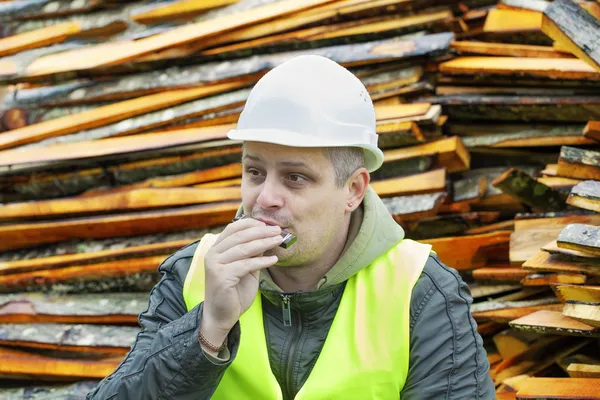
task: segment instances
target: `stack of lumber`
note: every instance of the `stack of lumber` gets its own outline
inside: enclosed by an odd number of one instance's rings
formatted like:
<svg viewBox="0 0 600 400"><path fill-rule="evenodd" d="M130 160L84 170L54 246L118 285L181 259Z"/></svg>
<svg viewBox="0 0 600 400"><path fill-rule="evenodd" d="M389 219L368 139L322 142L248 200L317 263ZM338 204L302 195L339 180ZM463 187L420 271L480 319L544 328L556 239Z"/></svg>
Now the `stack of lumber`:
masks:
<svg viewBox="0 0 600 400"><path fill-rule="evenodd" d="M113 1L25 0L0 1L0 398L80 398L120 363L139 331L137 316L146 309L149 291L160 278L157 266L174 251L229 223L240 204L241 143L226 139L226 132L234 126L252 85L270 69L300 54L322 54L348 67L363 81L375 103L379 144L385 155L384 166L372 175L372 186L409 237L431 244L444 263L458 270L473 294L472 312L485 343L499 399L600 399L600 238L600 2L563 0L551 2L539 0L237 0Z"/></svg>

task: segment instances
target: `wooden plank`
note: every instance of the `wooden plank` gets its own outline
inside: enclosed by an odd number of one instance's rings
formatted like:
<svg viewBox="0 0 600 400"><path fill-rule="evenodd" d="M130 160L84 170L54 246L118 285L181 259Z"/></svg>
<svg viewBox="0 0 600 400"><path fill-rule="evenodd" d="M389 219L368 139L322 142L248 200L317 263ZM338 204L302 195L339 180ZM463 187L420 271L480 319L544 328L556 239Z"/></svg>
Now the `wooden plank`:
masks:
<svg viewBox="0 0 600 400"><path fill-rule="evenodd" d="M558 285L552 288L561 302L565 303L569 301L573 302L592 303L600 303L600 286L592 286L570 285Z"/></svg>
<svg viewBox="0 0 600 400"><path fill-rule="evenodd" d="M586 126L584 129L584 136L590 138L591 138L597 141L600 141L600 121L590 121Z"/></svg>
<svg viewBox="0 0 600 400"><path fill-rule="evenodd" d="M509 325L514 328L534 332L557 335L578 336L600 337L600 330L588 325L564 316L560 311L553 311L541 310L510 322Z"/></svg>
<svg viewBox="0 0 600 400"><path fill-rule="evenodd" d="M488 180L487 176L475 176L466 178L453 180L452 184L453 200L454 202L458 202L468 200L479 200L486 194L488 186Z"/></svg>
<svg viewBox="0 0 600 400"><path fill-rule="evenodd" d="M93 238L114 237L176 231L186 229L195 229L229 223L234 216L239 206L239 202L227 202L223 203L188 207L172 210L150 211L108 216L77 218L48 223L35 223L0 226L0 251L36 246L41 244L52 243L78 238Z"/></svg>
<svg viewBox="0 0 600 400"><path fill-rule="evenodd" d="M146 24L153 24L181 19L186 19L215 8L237 3L240 0L205 0L201 2L193 0L181 0L163 4L160 3L150 8L145 8L138 12L132 13L131 19L139 23Z"/></svg>
<svg viewBox="0 0 600 400"><path fill-rule="evenodd" d="M545 176L547 177L542 177L535 179L539 182L551 188L556 189L571 189L583 181L571 178L557 177L549 177Z"/></svg>
<svg viewBox="0 0 600 400"><path fill-rule="evenodd" d="M6 182L0 193L0 200L9 201L36 200L81 194L87 190L104 186L116 186L136 183L155 177L167 176L195 171L239 162L241 155L241 146L233 146L211 150L207 150L171 154L140 160L115 160L118 164L108 165L98 168L94 162L89 168L81 167L72 172L56 171L48 171L49 166L44 165L45 169L37 173L33 173L25 176L21 175L19 179L13 182Z"/></svg>
<svg viewBox="0 0 600 400"><path fill-rule="evenodd" d="M453 137L432 142L400 149L390 150L384 152L384 163L393 162L418 157L436 156L433 168L445 168L449 173L463 171L469 169L470 161L470 156L468 151L462 143L459 137Z"/></svg>
<svg viewBox="0 0 600 400"><path fill-rule="evenodd" d="M540 217L535 216L527 218L515 218L515 231L518 231L530 229L539 229L546 228L559 229L556 235L557 236L561 229L572 223L577 223L593 225L600 225L600 215L591 213L557 213L547 213Z"/></svg>
<svg viewBox="0 0 600 400"><path fill-rule="evenodd" d="M600 180L600 152L567 146L562 146L560 152L558 163L557 174L561 176L582 179Z"/></svg>
<svg viewBox="0 0 600 400"><path fill-rule="evenodd" d="M77 1L67 1L51 4L49 7L49 3L53 3L53 0L40 0L36 1L14 1L1 6L0 15L3 19L16 20L26 20L32 18L43 18L55 17L88 12L100 7L106 6L108 2L104 0L98 1L89 0Z"/></svg>
<svg viewBox="0 0 600 400"><path fill-rule="evenodd" d="M557 243L558 247L584 252L600 257L600 227L583 224L569 224L561 231L557 239Z"/></svg>
<svg viewBox="0 0 600 400"><path fill-rule="evenodd" d="M518 376L525 373L535 375L543 371L554 364L559 360L573 353L590 344L591 340L576 340L572 338L561 337L561 338L546 337L541 339L524 352L510 359L502 361L496 368L496 376L495 380L496 384L504 382L508 378ZM519 382L519 391L523 383Z"/></svg>
<svg viewBox="0 0 600 400"><path fill-rule="evenodd" d="M139 314L147 309L148 295L144 293L117 293L93 295L91 294L64 296L59 296L36 293L28 294L0 295L0 323L40 323L105 324L137 324ZM73 307L74 303L78 307Z"/></svg>
<svg viewBox="0 0 600 400"><path fill-rule="evenodd" d="M273 34L255 39L209 49L202 51L203 55L209 56L264 47L275 46L287 43L328 41L328 43L340 43L344 40L358 40L362 37L378 33L390 35L391 33L402 34L417 29L439 30L450 23L453 14L449 9L440 11L426 12L404 17L383 17L367 18L359 20L319 26L277 34Z"/></svg>
<svg viewBox="0 0 600 400"><path fill-rule="evenodd" d="M600 212L600 182L596 181L588 180L579 183L572 188L566 202L572 206L594 211Z"/></svg>
<svg viewBox="0 0 600 400"><path fill-rule="evenodd" d="M594 378L600 382L600 365L581 364L577 363L573 363L568 366L567 371L571 378Z"/></svg>
<svg viewBox="0 0 600 400"><path fill-rule="evenodd" d="M564 306L562 311L565 316L572 318L576 320L597 328L600 328L600 303L590 304L572 301L568 301Z"/></svg>
<svg viewBox="0 0 600 400"><path fill-rule="evenodd" d="M571 260L586 261L592 262L595 260L600 262L600 258L588 253L578 251L559 247L555 240L541 247L541 250L545 251L553 255L559 255L561 259L567 260Z"/></svg>
<svg viewBox="0 0 600 400"><path fill-rule="evenodd" d="M0 207L0 220L29 219L47 219L86 215L102 213L121 212L180 206L211 203L234 200L241 200L241 190L238 186L229 188L145 188L94 196L78 197L44 201L8 204Z"/></svg>
<svg viewBox="0 0 600 400"><path fill-rule="evenodd" d="M427 194L402 196L383 198L381 200L397 222L411 220L416 220L436 215L447 196L446 192L435 192L437 193Z"/></svg>
<svg viewBox="0 0 600 400"><path fill-rule="evenodd" d="M542 246L556 239L562 227L544 227L537 229L517 230L515 224L515 231L511 233L510 246L510 261L514 263L523 263L535 255Z"/></svg>
<svg viewBox="0 0 600 400"><path fill-rule="evenodd" d="M530 258L523 263L523 268L534 271L539 272L575 273L582 273L594 277L600 277L600 264L597 262L588 262L569 259L565 259L559 255L550 254L544 251L538 251Z"/></svg>
<svg viewBox="0 0 600 400"><path fill-rule="evenodd" d="M58 380L69 379L103 379L115 370L123 359L123 356L119 355L109 357L85 359L80 360L76 359L60 358L39 355L29 352L6 348L0 348L0 375L5 379L17 380L22 379ZM60 391L53 391L54 395L61 396ZM0 391L0 397L4 397L2 389ZM14 398L9 395L8 398ZM41 391L38 393L45 393Z"/></svg>
<svg viewBox="0 0 600 400"><path fill-rule="evenodd" d="M70 36L81 32L81 25L75 21L70 22L66 22L46 27L28 32L0 39L0 56L6 56L34 48L47 46L53 44L62 42Z"/></svg>
<svg viewBox="0 0 600 400"><path fill-rule="evenodd" d="M563 273L536 273L527 276L520 282L525 286L549 286L559 284L586 284L587 276L583 274Z"/></svg>
<svg viewBox="0 0 600 400"><path fill-rule="evenodd" d="M28 75L40 76L62 72L82 70L124 63L144 55L170 47L182 45L207 38L227 31L279 17L320 5L326 4L333 0L284 0L279 2L264 5L232 14L182 26L170 30L166 32L133 41L118 42L102 51L92 47L83 51L74 50L60 55L51 55L40 58L33 62L28 68Z"/></svg>
<svg viewBox="0 0 600 400"><path fill-rule="evenodd" d="M544 305L516 308L510 308L473 313L473 317L478 321L485 321L489 320L500 323L509 323L509 322L526 316L539 311L552 311L559 312L563 309L561 304L546 304Z"/></svg>
<svg viewBox="0 0 600 400"><path fill-rule="evenodd" d="M589 64L600 72L600 46L598 43L600 40L600 22L583 8L570 0L557 0L547 7L544 12L541 27L544 33L568 49L572 53Z"/></svg>
<svg viewBox="0 0 600 400"><path fill-rule="evenodd" d="M446 186L446 169L437 169L431 171L419 174L402 177L372 182L371 186L379 196L386 197L441 192L445 190Z"/></svg>
<svg viewBox="0 0 600 400"><path fill-rule="evenodd" d="M242 168L241 163L236 163L177 175L152 178L147 179L141 182L129 185L123 185L113 188L103 188L91 189L80 195L80 197L95 196L105 194L144 188L168 188L186 186L222 181L228 178L237 178L241 176L242 172Z"/></svg>
<svg viewBox="0 0 600 400"><path fill-rule="evenodd" d="M553 130L532 130L502 134L493 134L462 137L463 142L467 148L480 147L509 148L520 147L560 146L565 145L588 145L595 144L596 140L582 136L581 131Z"/></svg>
<svg viewBox="0 0 600 400"><path fill-rule="evenodd" d="M158 267L169 255L162 255L133 259L111 261L79 266L62 267L37 271L3 275L0 276L0 293L12 293L26 291L60 292L73 293L95 293L109 291L140 291L149 290L159 279Z"/></svg>
<svg viewBox="0 0 600 400"><path fill-rule="evenodd" d="M517 198L521 201L530 206L543 211L558 211L562 210L566 207L565 198L561 193L537 181L524 172L515 168L511 168L502 175L494 180L491 184L500 189L504 192Z"/></svg>
<svg viewBox="0 0 600 400"><path fill-rule="evenodd" d="M472 275L475 280L485 280L508 281L517 281L519 282L531 272L524 270L520 267L504 268L492 268L484 267L473 271Z"/></svg>
<svg viewBox="0 0 600 400"><path fill-rule="evenodd" d="M21 164L65 161L97 158L137 152L141 152L195 144L213 140L225 140L227 132L236 126L232 124L212 127L188 129L159 133L153 133L124 137L113 138L97 141L90 141L74 143L60 144L53 146L53 151L49 152L46 148L33 148L24 150L20 149L0 151L0 166L13 166Z"/></svg>
<svg viewBox="0 0 600 400"><path fill-rule="evenodd" d="M471 305L471 311L474 315L483 312L510 309L517 309L548 305L553 304L558 304L560 308L561 306L556 297L552 296L541 297L531 300L502 300L503 296L486 301L475 303ZM516 293L513 293L506 296L515 297ZM519 291L518 294L522 295L523 291ZM538 289L537 294L541 293ZM547 293L551 292L545 291ZM530 295L531 293L526 294Z"/></svg>
<svg viewBox="0 0 600 400"><path fill-rule="evenodd" d="M473 299L487 298L490 296L497 295L510 292L514 292L520 289L521 287L520 285L512 284L484 284L475 282L468 285Z"/></svg>
<svg viewBox="0 0 600 400"><path fill-rule="evenodd" d="M233 179L229 179L210 182L193 185L194 188L202 189L225 188L233 187L236 188L241 188L242 178L235 178Z"/></svg>
<svg viewBox="0 0 600 400"><path fill-rule="evenodd" d="M407 220L396 219L403 228L407 238L418 240L429 238L436 238L461 235L470 227L486 224L495 221L500 217L500 213L496 212L472 212L466 213L447 215L438 215L438 216Z"/></svg>
<svg viewBox="0 0 600 400"><path fill-rule="evenodd" d="M114 354L125 354L133 343L140 329L136 327L121 327L106 325L95 325L45 324L2 324L0 328L0 344L9 346L67 351Z"/></svg>
<svg viewBox="0 0 600 400"><path fill-rule="evenodd" d="M140 258L159 255L166 256L189 244L192 240L184 239L162 242L123 248L80 253L48 256L38 258L26 259L19 258L15 261L0 261L0 276L9 274L13 274L73 266L80 266L104 262Z"/></svg>
<svg viewBox="0 0 600 400"><path fill-rule="evenodd" d="M595 400L600 399L600 393L598 390L600 383L600 379L576 378L529 378L522 384L521 388L517 393L517 400L533 399L540 400L569 400L573 399L584 400Z"/></svg>
<svg viewBox="0 0 600 400"><path fill-rule="evenodd" d="M478 227L468 229L464 234L471 235L489 233L496 231L504 230L509 231L514 231L514 220L507 220L509 221L504 221Z"/></svg>
<svg viewBox="0 0 600 400"><path fill-rule="evenodd" d="M467 41L452 41L450 47L462 54L485 55L518 57L539 58L573 58L572 55L555 51L552 46L544 46L502 43L479 42Z"/></svg>
<svg viewBox="0 0 600 400"><path fill-rule="evenodd" d="M600 80L600 73L583 61L578 59L535 58L515 57L459 57L452 60L441 63L439 67L440 71L445 74L470 75L479 75L479 74L504 76L521 75L531 77L555 79L579 79Z"/></svg>
<svg viewBox="0 0 600 400"><path fill-rule="evenodd" d="M0 136L0 149L5 149L23 144L39 141L44 139L104 125L127 118L195 99L220 91L231 84L224 84L221 88L214 86L207 88L198 88L177 90L155 94L104 106L78 114L47 121L7 132Z"/></svg>
<svg viewBox="0 0 600 400"><path fill-rule="evenodd" d="M541 171L542 174L548 176L556 176L557 174L557 172L558 164L548 164L545 169Z"/></svg>
<svg viewBox="0 0 600 400"><path fill-rule="evenodd" d="M536 11L522 10L498 9L491 9L488 14L483 28L484 32L499 32L532 31L537 31L541 30L542 22L542 14Z"/></svg>
<svg viewBox="0 0 600 400"><path fill-rule="evenodd" d="M508 244L510 235L510 232L496 232L487 234L430 239L421 240L422 243L431 244L433 249L446 264L458 270L465 270L483 267L487 261L486 248L500 244Z"/></svg>
<svg viewBox="0 0 600 400"><path fill-rule="evenodd" d="M20 147L20 149L28 149L60 144L111 138L141 133L155 133L185 129L180 125L190 118L208 118L214 113L231 113L246 101L249 89L240 89L183 103L170 107L121 120L121 121L74 133L50 138ZM196 129L204 128L200 126L192 126Z"/></svg>
<svg viewBox="0 0 600 400"><path fill-rule="evenodd" d="M502 359L509 359L525 351L537 340L542 336L536 333L520 331L512 329L507 329L493 336L493 341Z"/></svg>

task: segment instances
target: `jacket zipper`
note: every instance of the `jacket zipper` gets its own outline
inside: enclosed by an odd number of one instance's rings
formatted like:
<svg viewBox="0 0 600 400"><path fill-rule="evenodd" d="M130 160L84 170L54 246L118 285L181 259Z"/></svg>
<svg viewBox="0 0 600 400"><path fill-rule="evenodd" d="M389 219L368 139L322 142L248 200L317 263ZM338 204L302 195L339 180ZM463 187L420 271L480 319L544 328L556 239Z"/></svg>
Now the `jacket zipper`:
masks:
<svg viewBox="0 0 600 400"><path fill-rule="evenodd" d="M298 340L302 333L302 322L299 314L297 312L297 322L294 327L292 324L292 319L290 303L290 295L282 295L282 306L284 326L293 327L293 333L289 348L286 355L285 372L284 399L293 399L293 362Z"/></svg>

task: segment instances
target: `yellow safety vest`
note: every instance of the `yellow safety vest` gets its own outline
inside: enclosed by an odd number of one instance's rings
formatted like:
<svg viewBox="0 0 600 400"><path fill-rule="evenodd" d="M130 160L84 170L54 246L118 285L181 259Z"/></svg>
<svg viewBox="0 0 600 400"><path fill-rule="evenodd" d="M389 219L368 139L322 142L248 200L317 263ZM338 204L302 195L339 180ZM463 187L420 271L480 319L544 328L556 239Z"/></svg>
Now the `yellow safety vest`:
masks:
<svg viewBox="0 0 600 400"><path fill-rule="evenodd" d="M412 290L422 271L431 250L431 246L404 239L348 280L335 317L318 359L309 377L295 398L300 399L346 399L392 399L397 400L406 381L409 365L410 340L409 336L410 304ZM240 318L241 337L237 356L226 371L212 399L259 400L282 399L282 391L271 370L263 324L262 297L259 292L251 307ZM184 284L183 293L188 311L204 300L204 256L216 239L216 235L205 235L198 246Z"/></svg>

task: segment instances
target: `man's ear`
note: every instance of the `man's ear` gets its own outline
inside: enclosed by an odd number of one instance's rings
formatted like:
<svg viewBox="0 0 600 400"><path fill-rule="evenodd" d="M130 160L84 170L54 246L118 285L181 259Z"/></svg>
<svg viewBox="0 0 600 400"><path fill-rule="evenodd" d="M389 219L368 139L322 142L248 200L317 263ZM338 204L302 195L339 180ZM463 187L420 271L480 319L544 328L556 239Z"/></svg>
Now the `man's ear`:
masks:
<svg viewBox="0 0 600 400"><path fill-rule="evenodd" d="M348 180L348 194L346 204L346 212L351 213L358 208L365 196L368 186L370 182L370 175L366 168L362 167L357 169Z"/></svg>

